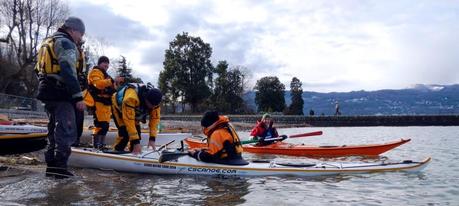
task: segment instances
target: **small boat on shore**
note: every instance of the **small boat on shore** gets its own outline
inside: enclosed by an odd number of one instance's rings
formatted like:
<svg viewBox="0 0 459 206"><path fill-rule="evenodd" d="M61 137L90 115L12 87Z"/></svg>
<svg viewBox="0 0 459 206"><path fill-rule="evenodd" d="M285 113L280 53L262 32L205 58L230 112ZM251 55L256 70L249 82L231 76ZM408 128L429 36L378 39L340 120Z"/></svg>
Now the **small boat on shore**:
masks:
<svg viewBox="0 0 459 206"><path fill-rule="evenodd" d="M47 128L30 125L0 125L0 155L4 155L24 153L36 151L44 148L47 144Z"/></svg>
<svg viewBox="0 0 459 206"><path fill-rule="evenodd" d="M0 135L0 155L18 154L36 151L44 148L47 144L47 133L31 133L29 134L4 134Z"/></svg>
<svg viewBox="0 0 459 206"><path fill-rule="evenodd" d="M321 157L351 156L376 156L395 148L410 141L412 139L401 139L385 143L379 144L350 145L332 146L321 146L297 144L286 143L281 141L279 141L269 145L261 146L254 144L243 145L244 152L256 153L261 154L272 154L285 155L298 156ZM197 148L203 148L207 146L206 143L198 139L192 138L186 138L185 142L189 147L190 149Z"/></svg>
<svg viewBox="0 0 459 206"><path fill-rule="evenodd" d="M421 161L416 161L408 160L393 162L386 161L368 162L325 162L317 161L306 163L302 163L295 159L290 162L286 161L278 162L275 160L258 162L254 161L246 165L228 165L200 162L186 155L182 156L175 160L161 163L159 161L161 154L160 152L144 151L141 155L135 156L130 153L126 154L117 154L105 153L99 150L76 148L72 148L72 154L69 160L69 165L74 167L102 169L109 169L124 172L137 173L179 175L232 176L313 176L382 172L394 172L398 171L413 172L419 171L426 167L432 158L426 158Z"/></svg>
<svg viewBox="0 0 459 206"><path fill-rule="evenodd" d="M40 133L47 133L47 127L42 127L31 125L0 125L0 135L3 134L21 134Z"/></svg>

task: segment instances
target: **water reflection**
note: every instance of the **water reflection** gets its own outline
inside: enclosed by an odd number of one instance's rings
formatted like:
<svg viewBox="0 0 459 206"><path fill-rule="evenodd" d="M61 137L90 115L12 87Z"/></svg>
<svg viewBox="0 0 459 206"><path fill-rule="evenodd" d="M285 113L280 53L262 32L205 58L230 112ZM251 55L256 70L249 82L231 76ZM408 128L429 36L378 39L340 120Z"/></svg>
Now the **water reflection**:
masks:
<svg viewBox="0 0 459 206"><path fill-rule="evenodd" d="M229 178L225 179L221 178L220 179L216 178L211 178L213 179L207 181L206 184L210 190L206 192L205 198L203 202L204 205L235 205L244 203L246 201L243 197L249 193L250 184L247 180L247 178Z"/></svg>
<svg viewBox="0 0 459 206"><path fill-rule="evenodd" d="M244 154L250 159L295 159L295 161L317 161L321 160L338 161L376 161L382 158L392 161L408 159L420 160L427 156L433 156L433 162L421 173L404 173L400 172L312 177L273 177L223 178L170 175L155 175L135 174L89 169L71 169L78 176L70 180L56 180L44 177L45 166L34 169L27 165L27 170L9 170L7 174L5 168L0 167L0 204L17 205L175 205L317 205L457 205L459 190L459 163L457 159L459 140L459 127L373 127L369 128L323 128L324 134L322 138L298 139L291 139L292 143L331 144L354 144L390 141L397 134L413 138L411 142L388 152L376 159L360 157L351 157L331 159L310 159L298 157L270 156ZM288 129L286 133L295 133L295 129ZM380 136L388 136L385 140Z"/></svg>

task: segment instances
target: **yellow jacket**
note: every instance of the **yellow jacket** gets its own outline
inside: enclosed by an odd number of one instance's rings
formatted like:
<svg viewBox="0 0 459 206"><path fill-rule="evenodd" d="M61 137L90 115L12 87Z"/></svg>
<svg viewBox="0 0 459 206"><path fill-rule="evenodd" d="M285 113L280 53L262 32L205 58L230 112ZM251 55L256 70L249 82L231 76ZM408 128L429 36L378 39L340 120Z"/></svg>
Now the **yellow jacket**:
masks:
<svg viewBox="0 0 459 206"><path fill-rule="evenodd" d="M139 134L137 133L136 126L139 122L139 117L145 115L149 115L149 123L150 137L156 137L158 132L158 126L160 119L160 107L158 106L154 108L149 111L142 112L140 105L141 103L135 88L126 88L122 102L121 109L116 102L116 95L113 95L112 99L114 108L118 111L113 114L120 124L119 126L126 126L130 141L139 139Z"/></svg>
<svg viewBox="0 0 459 206"><path fill-rule="evenodd" d="M97 89L102 91L107 88L112 87L113 87L113 81L110 76L106 75L102 70L97 68L98 67L95 67L89 72L88 77L88 84L96 88Z"/></svg>

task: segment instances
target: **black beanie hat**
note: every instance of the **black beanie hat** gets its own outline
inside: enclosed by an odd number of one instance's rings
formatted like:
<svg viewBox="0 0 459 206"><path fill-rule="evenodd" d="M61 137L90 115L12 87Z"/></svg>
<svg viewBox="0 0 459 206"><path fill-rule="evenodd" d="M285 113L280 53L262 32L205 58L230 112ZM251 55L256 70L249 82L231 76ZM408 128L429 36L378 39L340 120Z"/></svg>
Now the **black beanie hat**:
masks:
<svg viewBox="0 0 459 206"><path fill-rule="evenodd" d="M149 101L148 102L155 106L160 104L161 100L162 100L162 96L163 96L160 90L155 88L150 88L152 89L148 89L145 94L145 99Z"/></svg>
<svg viewBox="0 0 459 206"><path fill-rule="evenodd" d="M109 65L110 61L109 63L109 58L105 56L100 56L102 57L99 57L97 65L100 65L102 63L108 63Z"/></svg>
<svg viewBox="0 0 459 206"><path fill-rule="evenodd" d="M216 111L207 111L203 116L201 120L201 126L205 127L209 127L210 126L214 123L219 119L219 113Z"/></svg>

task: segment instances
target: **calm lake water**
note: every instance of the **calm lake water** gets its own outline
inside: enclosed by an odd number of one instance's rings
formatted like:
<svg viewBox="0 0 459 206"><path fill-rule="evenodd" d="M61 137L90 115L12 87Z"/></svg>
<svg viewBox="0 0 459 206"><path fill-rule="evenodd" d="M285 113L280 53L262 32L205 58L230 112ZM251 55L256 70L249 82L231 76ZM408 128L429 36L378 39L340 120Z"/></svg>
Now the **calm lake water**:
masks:
<svg viewBox="0 0 459 206"><path fill-rule="evenodd" d="M231 178L227 179L208 177L182 176L165 176L123 173L90 169L72 169L77 177L70 180L56 180L44 177L44 167L0 179L0 205L459 205L459 127L358 127L316 128L302 128L280 129L279 134L294 134L320 130L324 132L322 136L288 139L287 142L327 145L344 145L370 143L380 143L400 138L411 138L412 141L384 154L388 159L395 160L413 159L418 160L430 156L434 159L427 168L419 173L379 173L309 178L282 177ZM269 158L273 156L261 156L247 155L248 158ZM241 132L240 136L244 139L248 137L248 132ZM352 157L338 160L358 160L360 157Z"/></svg>

